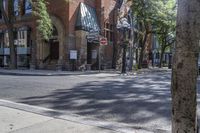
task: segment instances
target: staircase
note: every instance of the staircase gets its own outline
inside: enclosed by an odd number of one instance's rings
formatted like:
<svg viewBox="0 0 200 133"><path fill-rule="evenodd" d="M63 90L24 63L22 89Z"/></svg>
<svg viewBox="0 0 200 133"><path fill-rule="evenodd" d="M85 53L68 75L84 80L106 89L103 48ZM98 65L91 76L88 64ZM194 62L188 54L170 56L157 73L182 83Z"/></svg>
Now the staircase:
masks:
<svg viewBox="0 0 200 133"><path fill-rule="evenodd" d="M57 60L51 60L45 65L45 69L50 70L56 70Z"/></svg>

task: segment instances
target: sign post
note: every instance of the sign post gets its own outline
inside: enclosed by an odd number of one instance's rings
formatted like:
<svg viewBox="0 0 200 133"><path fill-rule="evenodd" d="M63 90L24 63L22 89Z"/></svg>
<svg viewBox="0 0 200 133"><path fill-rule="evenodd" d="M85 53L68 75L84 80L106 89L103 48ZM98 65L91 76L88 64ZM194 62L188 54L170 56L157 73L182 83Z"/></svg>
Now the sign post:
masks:
<svg viewBox="0 0 200 133"><path fill-rule="evenodd" d="M77 50L70 50L70 60L72 60L73 66L73 72L75 69L75 63L77 59Z"/></svg>
<svg viewBox="0 0 200 133"><path fill-rule="evenodd" d="M100 51L101 46L105 46L109 44L108 43L107 38L104 37L100 37L99 42L100 46L99 44L99 54L98 52L99 56L98 54L99 58L99 73L101 69L101 60L100 53L101 49Z"/></svg>
<svg viewBox="0 0 200 133"><path fill-rule="evenodd" d="M100 49L101 45L99 45L99 72L101 72L101 65L100 52L101 50Z"/></svg>

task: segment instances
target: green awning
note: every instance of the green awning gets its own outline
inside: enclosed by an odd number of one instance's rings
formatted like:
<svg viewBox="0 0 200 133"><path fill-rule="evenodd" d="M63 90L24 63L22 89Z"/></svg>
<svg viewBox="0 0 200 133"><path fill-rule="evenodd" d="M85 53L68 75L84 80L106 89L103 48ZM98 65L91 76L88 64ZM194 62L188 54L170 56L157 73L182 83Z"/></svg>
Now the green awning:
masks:
<svg viewBox="0 0 200 133"><path fill-rule="evenodd" d="M90 32L100 32L100 29L99 24L97 18L97 16L95 8L92 7L84 3L80 3L79 10L76 22L75 29L78 30L82 30Z"/></svg>

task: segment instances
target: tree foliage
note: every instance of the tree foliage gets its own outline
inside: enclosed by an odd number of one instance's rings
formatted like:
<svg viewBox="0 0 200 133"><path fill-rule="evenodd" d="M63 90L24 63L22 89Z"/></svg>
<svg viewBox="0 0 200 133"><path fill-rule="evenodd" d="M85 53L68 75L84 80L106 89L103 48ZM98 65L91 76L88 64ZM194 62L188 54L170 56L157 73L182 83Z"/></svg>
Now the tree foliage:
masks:
<svg viewBox="0 0 200 133"><path fill-rule="evenodd" d="M42 38L43 39L47 39L45 40L49 39L50 35L51 36L53 28L52 25L50 17L48 12L47 11L47 6L48 2L45 1L47 0L37 0L33 2L32 3L32 4L34 8L33 13L37 18L37 24L38 24L37 28Z"/></svg>
<svg viewBox="0 0 200 133"><path fill-rule="evenodd" d="M133 9L133 14L136 20L136 21L139 25L138 32L140 40L141 38L140 44L141 48L142 48L140 56L139 67L140 69L140 65L143 59L143 54L145 47L148 35L152 34L156 34L158 35L160 40L161 40L164 38L174 37L175 29L176 9L176 4L175 0L133 0L132 11Z"/></svg>

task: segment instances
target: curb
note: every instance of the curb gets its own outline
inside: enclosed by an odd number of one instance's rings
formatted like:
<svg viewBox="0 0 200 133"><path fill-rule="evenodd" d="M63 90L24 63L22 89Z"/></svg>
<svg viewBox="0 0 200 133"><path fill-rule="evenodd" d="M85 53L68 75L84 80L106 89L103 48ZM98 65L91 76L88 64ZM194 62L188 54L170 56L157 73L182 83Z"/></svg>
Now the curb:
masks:
<svg viewBox="0 0 200 133"><path fill-rule="evenodd" d="M151 131L151 129L139 127L134 127L133 125L115 122L111 122L99 120L98 119L90 118L82 116L75 114L70 113L65 111L65 113L61 111L57 111L55 110L42 107L34 106L20 103L10 102L12 101L2 100L0 98L0 106L2 106L19 110L45 116L50 117L57 119L60 119L76 123L86 125L93 126L109 130L120 133L169 133L169 131L166 131L158 129Z"/></svg>
<svg viewBox="0 0 200 133"><path fill-rule="evenodd" d="M33 73L35 72L31 73L19 72L4 72L0 71L0 75L7 75L22 76L63 76L78 75L92 74L96 74L99 72L88 72L80 73L82 72L78 73L74 72L75 73Z"/></svg>
<svg viewBox="0 0 200 133"><path fill-rule="evenodd" d="M21 71L23 72L15 72L11 70L9 71L1 71L0 69L0 75L6 75L23 76L65 76L82 75L95 74L104 73L109 74L107 73L114 74L120 74L118 75L122 74L118 71L100 71L102 72L97 71L93 71L77 72L79 71L74 72L70 72L66 73L68 72L63 71L63 73L59 72L60 73L52 72L47 72L45 73L33 71L27 72ZM169 69L158 70L154 69L149 69L145 70L142 70L130 72L125 73L128 75L136 75L140 74L153 73L168 72L171 72L171 70Z"/></svg>

